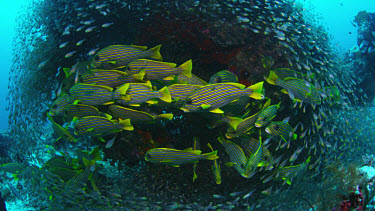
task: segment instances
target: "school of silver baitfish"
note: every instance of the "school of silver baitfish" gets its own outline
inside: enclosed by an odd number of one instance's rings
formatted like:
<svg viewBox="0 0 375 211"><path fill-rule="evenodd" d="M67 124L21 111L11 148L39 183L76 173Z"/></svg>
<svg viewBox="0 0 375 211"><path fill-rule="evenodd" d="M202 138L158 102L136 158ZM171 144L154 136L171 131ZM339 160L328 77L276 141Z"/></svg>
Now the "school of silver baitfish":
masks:
<svg viewBox="0 0 375 211"><path fill-rule="evenodd" d="M271 0L182 1L106 1L99 2L35 1L28 9L28 19L21 21L17 32L20 36L16 42L19 54L15 55L10 80L10 131L21 156L18 160L31 163L38 151L44 151L47 144L57 149L55 154L64 157L70 161L37 161L48 172L63 177L63 171L52 171L45 163L69 170L59 187L62 191L56 196L52 188L49 193L51 210L61 205L88 210L165 210L266 209L267 196L288 190L296 177L307 174L309 178L315 179L322 174L322 166L331 160L351 160L362 146L352 129L352 120L346 117L346 112L355 110L355 106L366 104L366 94L359 88L351 70L343 69L335 54L326 31L309 20L301 7L293 1ZM133 156L137 162L125 168L131 176L127 176L125 169L116 177L116 184L110 183L103 162L108 159L124 163ZM224 54L215 58L200 41L192 41L191 49L201 46L202 53L196 53L181 42L201 39L207 39L216 44L215 50L242 48L231 58ZM89 150L77 161L71 161L67 157L77 158L74 148ZM217 68L199 57L209 57L214 63L222 63ZM239 67L252 60L252 69L245 71ZM166 132L167 138L156 139L157 133ZM54 136L44 133L53 127ZM81 182L91 184L83 188L77 185ZM84 196L71 198L77 191ZM100 186L98 178L106 178ZM72 162L82 170L74 169Z"/></svg>

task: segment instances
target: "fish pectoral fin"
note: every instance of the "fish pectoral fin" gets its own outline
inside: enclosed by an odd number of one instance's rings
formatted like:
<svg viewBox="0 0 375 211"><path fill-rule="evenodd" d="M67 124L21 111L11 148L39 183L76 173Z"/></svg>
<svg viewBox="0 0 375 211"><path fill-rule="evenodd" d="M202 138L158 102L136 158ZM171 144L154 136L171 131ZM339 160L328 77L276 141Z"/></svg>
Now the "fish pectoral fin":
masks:
<svg viewBox="0 0 375 211"><path fill-rule="evenodd" d="M100 137L97 137L100 141L105 143L106 142L103 137L99 136Z"/></svg>
<svg viewBox="0 0 375 211"><path fill-rule="evenodd" d="M116 64L118 62L116 61L108 61L109 64Z"/></svg>
<svg viewBox="0 0 375 211"><path fill-rule="evenodd" d="M170 76L163 78L163 80L171 81L174 80L174 77Z"/></svg>
<svg viewBox="0 0 375 211"><path fill-rule="evenodd" d="M210 110L210 112L214 113L218 113L221 114L225 112L218 108L216 109Z"/></svg>
<svg viewBox="0 0 375 211"><path fill-rule="evenodd" d="M176 167L181 167L178 165L171 165L169 166Z"/></svg>
<svg viewBox="0 0 375 211"><path fill-rule="evenodd" d="M207 109L208 108L212 106L208 104L201 104L201 106L203 109Z"/></svg>
<svg viewBox="0 0 375 211"><path fill-rule="evenodd" d="M145 102L152 105L158 104L158 101L156 100L149 100Z"/></svg>
<svg viewBox="0 0 375 211"><path fill-rule="evenodd" d="M141 105L139 104L129 104L129 106L133 106L138 107Z"/></svg>
<svg viewBox="0 0 375 211"><path fill-rule="evenodd" d="M114 102L112 101L108 102L107 102L102 105L107 105L114 104Z"/></svg>
<svg viewBox="0 0 375 211"><path fill-rule="evenodd" d="M73 105L77 105L80 101L81 100L75 100L73 103Z"/></svg>
<svg viewBox="0 0 375 211"><path fill-rule="evenodd" d="M288 91L286 89L282 89L281 92L285 94L288 94Z"/></svg>
<svg viewBox="0 0 375 211"><path fill-rule="evenodd" d="M95 129L94 128L90 128L85 131L87 132L91 132Z"/></svg>

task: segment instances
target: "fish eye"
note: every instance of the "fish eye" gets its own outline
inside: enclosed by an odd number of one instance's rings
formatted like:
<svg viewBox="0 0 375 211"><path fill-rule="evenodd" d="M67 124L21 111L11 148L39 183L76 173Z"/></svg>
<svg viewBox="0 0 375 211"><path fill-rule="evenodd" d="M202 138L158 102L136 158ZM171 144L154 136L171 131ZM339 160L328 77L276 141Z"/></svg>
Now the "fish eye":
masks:
<svg viewBox="0 0 375 211"><path fill-rule="evenodd" d="M187 99L186 104L192 104L192 100L188 100Z"/></svg>
<svg viewBox="0 0 375 211"><path fill-rule="evenodd" d="M279 125L275 125L274 128L275 130L279 130Z"/></svg>
<svg viewBox="0 0 375 211"><path fill-rule="evenodd" d="M52 106L52 109L56 109L58 106L59 105L55 104Z"/></svg>
<svg viewBox="0 0 375 211"><path fill-rule="evenodd" d="M95 62L96 61L99 61L100 60L100 56L98 55L94 57Z"/></svg>

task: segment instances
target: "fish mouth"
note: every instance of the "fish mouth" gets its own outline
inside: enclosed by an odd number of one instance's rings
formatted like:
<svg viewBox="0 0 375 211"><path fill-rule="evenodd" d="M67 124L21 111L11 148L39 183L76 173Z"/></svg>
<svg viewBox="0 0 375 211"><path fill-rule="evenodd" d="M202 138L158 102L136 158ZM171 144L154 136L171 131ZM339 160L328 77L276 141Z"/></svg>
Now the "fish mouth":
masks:
<svg viewBox="0 0 375 211"><path fill-rule="evenodd" d="M257 123L255 123L255 127L259 128L260 126L261 128L261 124Z"/></svg>
<svg viewBox="0 0 375 211"><path fill-rule="evenodd" d="M264 130L269 134L271 134L271 132L269 128L268 127Z"/></svg>
<svg viewBox="0 0 375 211"><path fill-rule="evenodd" d="M185 108L181 107L180 109L185 112L189 112L189 110Z"/></svg>

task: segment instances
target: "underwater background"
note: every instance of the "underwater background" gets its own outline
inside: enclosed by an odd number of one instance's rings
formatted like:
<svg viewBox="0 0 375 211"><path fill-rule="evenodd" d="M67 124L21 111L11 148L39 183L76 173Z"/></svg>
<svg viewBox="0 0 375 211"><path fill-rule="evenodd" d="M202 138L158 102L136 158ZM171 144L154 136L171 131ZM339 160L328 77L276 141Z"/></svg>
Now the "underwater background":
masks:
<svg viewBox="0 0 375 211"><path fill-rule="evenodd" d="M375 158L373 151L375 82L375 2L368 0L359 1L339 0L330 1L258 0L123 0L88 1L44 0L6 2L1 9L1 65L0 118L0 211L7 210L375 210L375 170L372 164Z"/></svg>

